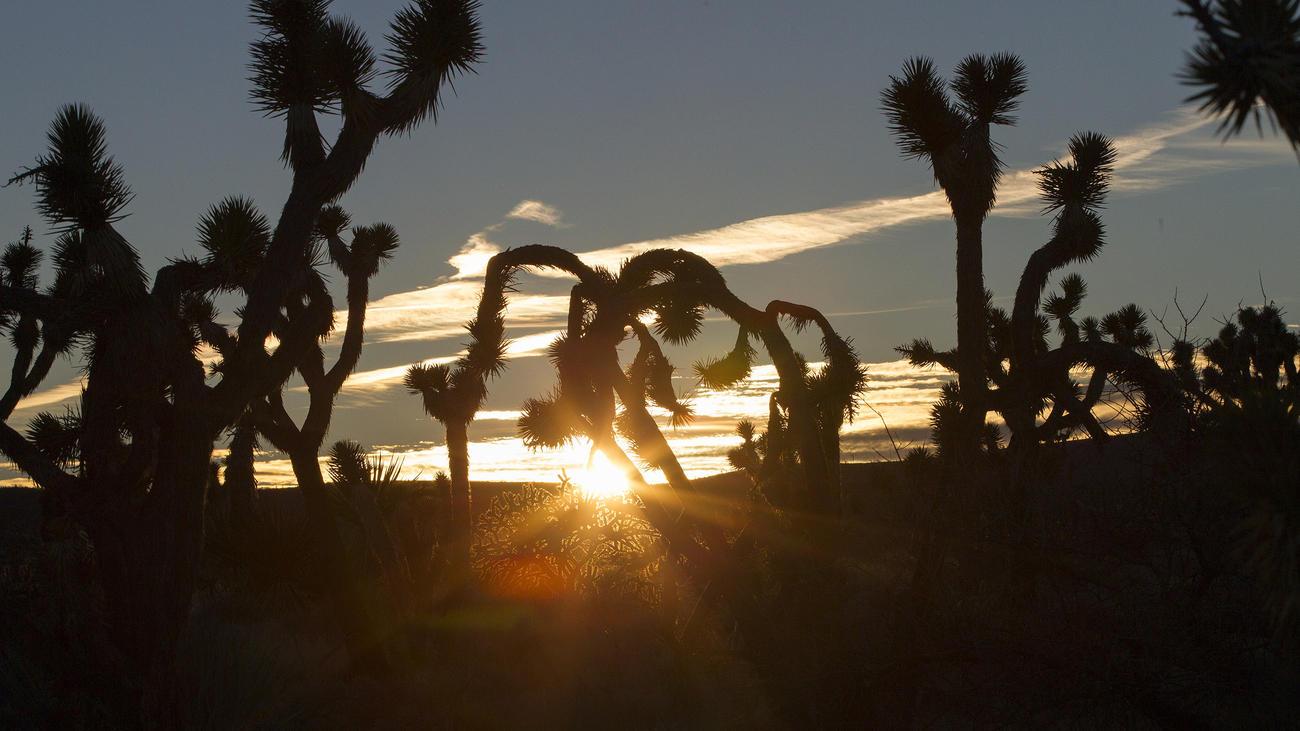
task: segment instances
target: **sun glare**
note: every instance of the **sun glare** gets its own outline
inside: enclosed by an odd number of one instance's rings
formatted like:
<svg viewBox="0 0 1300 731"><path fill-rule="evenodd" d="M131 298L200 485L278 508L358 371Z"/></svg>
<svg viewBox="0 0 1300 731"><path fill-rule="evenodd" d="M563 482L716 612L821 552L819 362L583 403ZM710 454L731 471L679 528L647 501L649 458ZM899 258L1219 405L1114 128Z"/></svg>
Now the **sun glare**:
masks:
<svg viewBox="0 0 1300 731"><path fill-rule="evenodd" d="M593 498L602 499L618 497L630 491L630 486L624 474L608 462L603 455L596 454L587 468L570 475L571 480L583 494Z"/></svg>

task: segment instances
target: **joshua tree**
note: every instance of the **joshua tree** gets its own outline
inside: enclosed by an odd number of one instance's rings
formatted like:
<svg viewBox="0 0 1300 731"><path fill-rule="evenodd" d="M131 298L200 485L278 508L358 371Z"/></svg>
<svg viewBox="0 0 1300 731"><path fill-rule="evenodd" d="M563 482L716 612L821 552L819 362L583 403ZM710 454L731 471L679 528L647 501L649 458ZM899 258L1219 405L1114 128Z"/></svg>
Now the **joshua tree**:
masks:
<svg viewBox="0 0 1300 731"><path fill-rule="evenodd" d="M1180 13L1194 18L1204 35L1188 56L1182 77L1185 83L1201 89L1187 101L1200 101L1202 112L1223 118L1218 130L1226 136L1238 135L1249 118L1253 117L1257 128L1262 131L1261 116L1266 113L1275 131L1278 127L1300 154L1300 0L1181 0L1186 9Z"/></svg>
<svg viewBox="0 0 1300 731"><path fill-rule="evenodd" d="M678 421L689 418L689 409L676 398L671 385L672 368L651 332L638 320L641 315L654 312L659 336L677 344L692 339L699 332L705 306L716 307L741 324L745 344L751 332L765 342L781 376L781 396L798 440L798 452L807 488L824 510L833 511L838 503L838 486L831 481L819 418L814 409L805 369L777 324L784 302L759 312L733 296L716 270L700 257L684 251L655 250L633 257L616 275L586 266L573 253L554 247L535 245L505 251L490 260L477 314L469 326L471 340L466 355L450 366L419 366L408 371L407 387L424 398L427 412L446 423L454 492L462 535L469 534L468 449L459 432L472 418L485 396L487 379L498 374L505 365L504 323L505 293L512 291L515 275L524 268L556 268L579 279L571 295L567 334L550 347L561 378L558 389L549 396L527 401L519 428L530 446L555 446L582 435L624 472L646 505L651 520L677 550L702 565L712 565L705 551L683 534L668 504L646 490L644 476L613 438L616 427L629 437L641 457L663 471L677 497L695 492L647 408L647 399L670 411ZM640 347L626 373L619 363L617 349L630 328ZM749 367L749 355L741 354L734 379L743 378ZM805 318L814 310L788 305L792 316ZM852 369L860 383L860 367L853 356ZM618 415L617 402L624 404L624 414Z"/></svg>
<svg viewBox="0 0 1300 731"><path fill-rule="evenodd" d="M232 429L225 466L225 473L222 487L226 493L225 498L229 504L231 526L239 533L252 528L259 518L257 503L255 463L255 453L259 447L256 428L250 415L245 415Z"/></svg>
<svg viewBox="0 0 1300 731"><path fill-rule="evenodd" d="M905 64L902 77L892 77L882 96L882 105L898 145L905 156L929 161L937 183L943 188L951 206L957 229L957 372L963 407L964 442L973 455L985 412L985 294L982 252L982 224L994 204L1003 166L990 135L990 126L1014 124L1018 97L1027 90L1024 64L1011 53L991 56L971 55L959 63L950 87L956 99L950 98L932 60L916 57Z"/></svg>
<svg viewBox="0 0 1300 731"><path fill-rule="evenodd" d="M443 424L446 434L451 495L447 537L448 561L459 581L468 577L472 537L472 511L469 475L468 428L486 397L486 382L501 373L505 366L504 316L505 296L513 276L513 268L490 266L476 318L467 325L470 341L466 354L450 365L416 365L409 368L403 380L409 392L420 396L426 413Z"/></svg>
<svg viewBox="0 0 1300 731"><path fill-rule="evenodd" d="M1227 496L1236 505L1227 515L1235 517L1236 554L1260 582L1263 609L1269 614L1280 642L1295 642L1300 623L1300 493L1296 489L1300 466L1300 337L1288 330L1281 310L1273 303L1239 309L1234 319L1226 321L1216 338L1199 346L1180 339L1173 344L1171 364L1188 394L1196 403L1200 442L1213 456L1209 470L1213 494Z"/></svg>
<svg viewBox="0 0 1300 731"><path fill-rule="evenodd" d="M321 554L330 561L330 574L344 583L334 592L353 658L368 656L378 640L374 633L379 630L355 596L362 582L339 520L337 504L321 472L318 456L328 430L335 398L361 355L370 279L376 274L381 263L391 257L399 242L395 230L387 224L354 227L350 244L343 243L342 232L351 223L347 213L333 204L321 210L316 223L316 238L327 247L329 259L347 280L347 319L336 362L327 369L320 343L308 347L296 369L307 386L309 407L301 423L296 423L285 406L281 387L253 401L232 440L231 453L240 460L235 478L246 483L252 476L243 474L242 466L251 463L251 437L243 432L246 423L288 455L307 510L308 522ZM314 272L307 279L309 286L286 304L286 316L275 332L293 329L320 317L333 317L333 306L321 274ZM359 522L382 567L390 573L398 569L390 544L377 538L382 534L380 517L373 505L366 509L369 493L359 490L352 503L358 510L346 518Z"/></svg>
<svg viewBox="0 0 1300 731"><path fill-rule="evenodd" d="M1081 278L1066 278L1062 293L1049 299L1047 310L1057 321L1063 340L1059 348L1049 351L1045 338L1050 322L1040 313L1041 295L1053 271L1096 256L1104 243L1104 231L1098 212L1104 200L1115 155L1111 141L1094 133L1077 134L1069 143L1070 160L1054 162L1038 171L1046 212L1055 212L1053 238L1032 254L1022 274L1010 318L991 303L991 295L983 289L978 226L991 207L1001 167L988 138L988 125L1012 123L1016 96L1025 90L1023 65L1013 56L969 57L961 63L951 87L959 102L954 106L928 60L912 60L905 68L903 78L893 78L883 96L886 114L905 154L930 159L937 180L947 192L958 227L958 348L939 353L923 339L899 349L917 365L941 364L957 373L959 382L935 416L949 451L973 453L980 441L989 442L982 426L985 410L1000 411L1011 429L1013 443L1035 442L1068 426L1083 425L1095 436L1105 435L1091 414L1108 376L1131 381L1144 388L1154 407L1175 401L1172 385L1152 361L1133 352L1150 344L1141 313L1132 305L1099 321L1084 320L1084 336L1072 318L1085 292ZM1075 393L1068 368L1080 364L1092 365L1095 372L1086 395ZM1035 422L1046 398L1053 402L1053 412L1041 429ZM981 353L977 363L968 357L971 351ZM989 382L999 388L989 393Z"/></svg>
<svg viewBox="0 0 1300 731"><path fill-rule="evenodd" d="M144 700L145 724L166 725L174 645L188 612L202 536L204 501L214 440L245 413L248 404L282 384L330 326L328 312L310 311L282 328L292 297L310 288L313 229L322 208L343 194L354 183L379 137L407 132L438 110L442 86L452 75L468 70L480 55L477 3L470 0L419 0L395 16L389 37L389 92L380 96L367 88L376 75L376 57L356 25L328 14L325 0L254 0L250 10L266 34L252 45L253 97L261 111L285 119L284 159L292 174L291 190L274 227L268 226L264 249L248 259L209 252L203 259L180 259L159 270L151 288L134 250L114 227L131 198L122 170L108 154L104 126L86 107L65 107L51 126L49 152L11 182L34 182L39 211L61 235L55 247L56 282L42 293L30 277L0 286L0 308L25 334L15 361L14 394L31 393L43 379L53 355L80 346L87 379L76 419L42 420L27 436L7 424L0 425L0 449L38 483L58 496L92 539L106 600L107 624L124 665L120 674L129 696ZM236 333L212 327L211 293L239 291L247 297ZM195 353L203 343L219 349L223 359L213 384ZM39 430L54 424L63 443L75 445L74 463L67 452L47 450ZM342 115L341 129L328 147L316 122L319 113ZM252 254L262 242L252 235L244 238ZM274 332L280 344L270 353L265 344Z"/></svg>

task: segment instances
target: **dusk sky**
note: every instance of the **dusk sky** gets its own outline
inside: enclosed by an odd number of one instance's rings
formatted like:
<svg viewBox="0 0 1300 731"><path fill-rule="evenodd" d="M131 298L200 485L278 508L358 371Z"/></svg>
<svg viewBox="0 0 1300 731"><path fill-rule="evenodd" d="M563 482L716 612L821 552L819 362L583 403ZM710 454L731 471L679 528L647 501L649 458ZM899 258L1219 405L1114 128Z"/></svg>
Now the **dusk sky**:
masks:
<svg viewBox="0 0 1300 731"><path fill-rule="evenodd" d="M922 335L945 347L955 342L953 225L926 164L900 157L879 108L879 92L910 56L931 55L945 76L966 53L1015 52L1028 67L1030 91L1022 97L1018 126L995 128L1009 172L984 236L986 285L1009 299L1028 254L1050 235L1028 172L1062 154L1069 135L1090 129L1116 138L1120 156L1104 218L1109 243L1098 259L1078 268L1090 285L1083 312L1101 315L1131 301L1156 314L1209 297L1195 334L1210 335L1239 303L1279 302L1293 323L1300 312L1300 166L1293 151L1266 128L1222 143L1210 121L1182 103L1190 92L1176 76L1195 35L1193 22L1175 16L1176 2L914 2L721 0L488 2L480 10L487 56L476 74L459 78L439 117L405 137L382 139L358 184L340 201L358 224L386 221L397 227L402 243L395 259L373 280L367 342L355 380L341 396L329 440L348 438L406 453L413 473L438 467L441 430L399 386L407 364L457 353L483 264L494 250L533 242L559 245L611 266L634 251L660 246L690 248L720 265L736 293L758 307L777 297L820 307L872 365L867 400L915 439L942 373L914 374L897 365L893 346ZM6 3L0 91L8 101L0 139L0 169L17 173L44 151L46 129L62 103L86 102L106 121L111 148L137 195L119 229L139 249L150 272L181 252L196 253L195 223L210 205L231 194L250 195L273 219L290 183L281 162L282 122L260 116L248 101L247 47L257 34L242 2L74 2ZM520 356L491 391L484 420L472 429L471 475L546 478L562 460L522 468L517 443L506 439L523 398L549 390L554 377L538 352L560 321L564 283L527 276L507 317ZM699 394L700 425L679 438L695 474L720 469L722 437L741 415L761 416L769 386L763 372L731 401ZM54 240L34 210L31 186L0 189L3 242L31 224L45 249ZM16 424L76 393L77 371L68 361L10 419ZM333 8L359 22L381 53L388 20L400 2L339 2ZM725 350L735 331L715 326L695 345L677 353L682 372L696 358ZM815 340L799 341L815 361ZM850 458L876 458L866 446Z"/></svg>

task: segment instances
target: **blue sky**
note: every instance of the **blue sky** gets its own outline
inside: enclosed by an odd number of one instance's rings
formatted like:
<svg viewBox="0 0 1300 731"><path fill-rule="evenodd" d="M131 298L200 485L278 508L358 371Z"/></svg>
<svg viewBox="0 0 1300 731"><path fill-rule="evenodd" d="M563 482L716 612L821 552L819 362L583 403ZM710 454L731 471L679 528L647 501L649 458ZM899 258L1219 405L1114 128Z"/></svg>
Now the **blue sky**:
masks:
<svg viewBox="0 0 1300 731"><path fill-rule="evenodd" d="M728 0L489 2L481 10L487 56L478 74L459 79L438 123L381 143L360 181L342 202L358 223L388 220L403 237L397 260L373 281L374 299L422 306L399 323L378 314L359 370L375 371L457 352L453 306L473 297L472 266L448 263L463 249L541 242L590 252L649 241L702 248L731 263L723 271L740 295L759 305L777 296L845 314L834 319L872 363L891 360L893 346L915 336L953 342L953 226L923 196L935 190L925 165L899 158L878 108L879 92L910 55L930 55L946 73L966 53L1011 50L1026 60L1030 80L1017 127L996 129L1010 171L1029 171L1060 154L1070 133L1090 129L1127 140L1132 164L1121 168L1105 217L1110 243L1097 261L1079 268L1091 286L1085 310L1101 314L1131 301L1151 311L1209 296L1200 332L1218 327L1212 318L1261 299L1260 287L1296 315L1300 264L1300 166L1285 144L1266 134L1221 143L1181 102L1188 92L1175 77L1195 32L1171 2L781 2ZM120 230L139 248L151 270L179 251L195 252L194 225L207 206L232 193L250 195L274 216L289 180L279 162L280 124L255 113L247 100L247 45L256 35L240 2L6 3L0 50L0 91L9 102L0 135L0 167L14 172L41 152L45 129L61 103L86 101L107 121L113 151L138 194ZM1010 295L1026 257L1049 233L1025 185L1014 180L985 230L986 278L997 295ZM390 445L440 440L440 432L399 389L377 387L344 400L332 436ZM521 358L494 391L489 408L507 412L551 383L541 358ZM45 231L32 209L31 188L0 189L0 222L10 240L25 223ZM334 8L361 23L377 47L397 2L336 2ZM546 332L548 301L532 299L515 314L535 317L519 336ZM719 328L681 356L685 363L731 338ZM558 281L526 281L530 293L559 293ZM478 427L481 437L510 432L505 419ZM51 387L74 381L70 365L51 375ZM885 220L902 206L909 215Z"/></svg>

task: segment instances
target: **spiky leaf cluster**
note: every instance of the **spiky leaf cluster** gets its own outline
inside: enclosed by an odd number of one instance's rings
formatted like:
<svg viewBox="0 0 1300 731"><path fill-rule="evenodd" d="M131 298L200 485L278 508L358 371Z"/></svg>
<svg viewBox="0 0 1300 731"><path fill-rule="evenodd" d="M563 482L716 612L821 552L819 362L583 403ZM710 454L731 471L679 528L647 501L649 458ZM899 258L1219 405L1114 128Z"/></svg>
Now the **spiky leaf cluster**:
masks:
<svg viewBox="0 0 1300 731"><path fill-rule="evenodd" d="M404 375L403 384L409 393L421 396L425 411L432 417L441 421L457 418L466 411L463 395L457 391L457 381L455 372L448 364L417 364L409 367Z"/></svg>
<svg viewBox="0 0 1300 731"><path fill-rule="evenodd" d="M1027 71L1022 60L1010 53L999 53L989 57L975 55L969 56L962 60L956 68L951 87L958 100L958 108L970 118L986 124L1013 125L1018 120L1012 115L1019 105L1018 97L1027 91Z"/></svg>
<svg viewBox="0 0 1300 731"><path fill-rule="evenodd" d="M389 131L402 132L416 126L429 116L436 116L440 103L439 91L444 83L473 70L473 65L481 59L483 51L481 31L476 18L480 5L479 0L418 0L397 13L386 36L391 50L383 56L389 65L389 89L396 94L419 94L419 107L412 116Z"/></svg>
<svg viewBox="0 0 1300 731"><path fill-rule="evenodd" d="M253 21L264 28L265 36L251 44L252 98L259 109L268 115L282 116L295 107L321 111L335 110L340 102L357 100L358 93L375 75L375 56L363 34L351 21L329 17L329 0L253 0L250 6Z"/></svg>
<svg viewBox="0 0 1300 731"><path fill-rule="evenodd" d="M80 413L69 408L61 415L56 415L50 412L40 412L31 421L27 430L27 437L42 454L62 468L66 468L76 462L80 455L79 443L83 429L83 425Z"/></svg>
<svg viewBox="0 0 1300 731"><path fill-rule="evenodd" d="M10 183L34 180L37 187L37 206L43 217L59 230L95 228L119 219L133 196L126 182L123 169L108 152L106 129L102 121L86 105L76 104L61 108L48 133L48 153L37 158L36 166L12 178Z"/></svg>
<svg viewBox="0 0 1300 731"><path fill-rule="evenodd" d="M271 229L268 221L250 199L232 196L211 207L201 218L198 225L198 242L207 253L206 264L216 270L226 288L234 289L247 287L260 266L271 239Z"/></svg>
<svg viewBox="0 0 1300 731"><path fill-rule="evenodd" d="M1153 336L1145 326L1146 316L1135 304L1128 304L1120 309L1103 317L1100 324L1100 329L1102 333L1118 344L1134 350L1144 350L1150 348L1154 341Z"/></svg>
<svg viewBox="0 0 1300 731"><path fill-rule="evenodd" d="M944 189L958 216L985 216L992 207L1003 166L987 130L991 124L1013 124L1019 97L1027 88L1024 64L1012 54L998 54L991 57L972 55L962 60L950 85L946 85L929 58L912 58L905 63L901 77L890 76L890 85L881 93L882 107L896 142L905 157L929 160L936 180ZM950 98L946 87L950 87L956 98Z"/></svg>
<svg viewBox="0 0 1300 731"><path fill-rule="evenodd" d="M1221 118L1219 132L1226 137L1239 134L1248 120L1253 118L1257 129L1262 131L1262 117L1267 116L1272 127L1281 130L1294 148L1300 151L1300 0L1184 0L1185 14L1195 17L1204 36L1187 56L1182 76L1184 83L1200 89L1186 101L1200 103L1202 112Z"/></svg>
<svg viewBox="0 0 1300 731"><path fill-rule="evenodd" d="M550 449L565 446L582 437L582 420L572 403L566 400L559 391L555 390L543 397L527 399L524 403L517 424L517 431L525 446L530 449Z"/></svg>
<svg viewBox="0 0 1300 731"><path fill-rule="evenodd" d="M682 297L669 297L652 307L655 314L654 329L656 334L671 344L678 345L690 342L699 335L703 325L705 310L704 306Z"/></svg>
<svg viewBox="0 0 1300 731"><path fill-rule="evenodd" d="M725 355L697 362L694 366L695 373L701 384L712 389L719 390L731 387L747 378L751 372L756 352L750 344L748 330L740 328L733 348Z"/></svg>
<svg viewBox="0 0 1300 731"><path fill-rule="evenodd" d="M891 132L904 155L911 158L934 160L944 155L947 147L959 139L965 126L959 110L955 109L946 94L945 85L933 61L927 58L917 57L905 62L901 77L890 76L890 84L882 94L882 104Z"/></svg>
<svg viewBox="0 0 1300 731"><path fill-rule="evenodd" d="M43 252L31 245L31 228L25 229L23 238L6 246L0 258L0 281L6 286L22 289L35 290L38 285L40 264L43 258Z"/></svg>
<svg viewBox="0 0 1300 731"><path fill-rule="evenodd" d="M358 442L350 440L341 440L334 443L331 447L328 460L328 473L330 480L337 484L361 485L365 483L368 477L369 470L365 450Z"/></svg>
<svg viewBox="0 0 1300 731"><path fill-rule="evenodd" d="M371 277L377 272L381 263L390 260L399 245L399 237L394 227L386 222L358 227L353 230L353 241L351 245L348 265L345 271L352 276Z"/></svg>
<svg viewBox="0 0 1300 731"><path fill-rule="evenodd" d="M1088 208L1100 208L1104 203L1110 175L1117 157L1117 153L1110 139L1094 132L1085 132L1071 137L1067 147L1072 159L1066 162L1056 160L1037 171L1040 192L1045 202L1045 211L1053 211L1072 204Z"/></svg>

